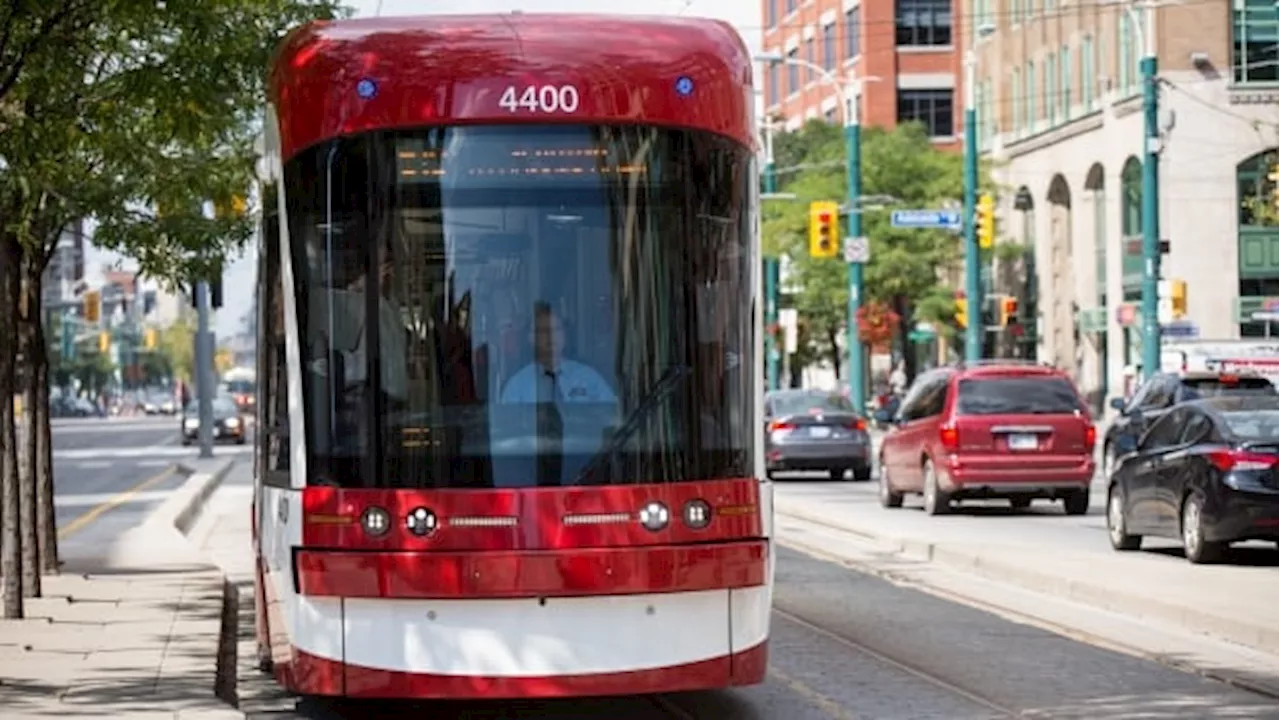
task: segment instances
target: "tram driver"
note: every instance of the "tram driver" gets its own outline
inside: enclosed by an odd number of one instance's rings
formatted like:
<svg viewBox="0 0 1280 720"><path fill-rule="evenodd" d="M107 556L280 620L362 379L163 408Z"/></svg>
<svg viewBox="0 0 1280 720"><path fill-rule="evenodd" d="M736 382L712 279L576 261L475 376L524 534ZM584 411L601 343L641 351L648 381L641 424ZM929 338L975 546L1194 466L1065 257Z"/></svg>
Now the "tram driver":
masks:
<svg viewBox="0 0 1280 720"><path fill-rule="evenodd" d="M556 405L578 403L616 403L616 396L609 384L597 371L587 365L564 357L565 335L563 323L548 303L540 302L535 305L533 329L534 358L531 362L512 376L506 384L501 397L503 404L552 402Z"/></svg>

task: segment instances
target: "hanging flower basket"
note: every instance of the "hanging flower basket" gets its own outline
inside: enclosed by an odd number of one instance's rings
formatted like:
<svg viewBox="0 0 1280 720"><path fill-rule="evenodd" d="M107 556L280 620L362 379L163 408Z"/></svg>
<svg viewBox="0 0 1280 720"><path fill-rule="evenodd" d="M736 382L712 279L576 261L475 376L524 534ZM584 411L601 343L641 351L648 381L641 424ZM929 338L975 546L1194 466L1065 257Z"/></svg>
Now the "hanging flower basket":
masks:
<svg viewBox="0 0 1280 720"><path fill-rule="evenodd" d="M874 351L881 351L887 349L890 345L901 318L886 305L879 302L872 302L860 307L857 314L858 330L860 339L866 344L870 345Z"/></svg>

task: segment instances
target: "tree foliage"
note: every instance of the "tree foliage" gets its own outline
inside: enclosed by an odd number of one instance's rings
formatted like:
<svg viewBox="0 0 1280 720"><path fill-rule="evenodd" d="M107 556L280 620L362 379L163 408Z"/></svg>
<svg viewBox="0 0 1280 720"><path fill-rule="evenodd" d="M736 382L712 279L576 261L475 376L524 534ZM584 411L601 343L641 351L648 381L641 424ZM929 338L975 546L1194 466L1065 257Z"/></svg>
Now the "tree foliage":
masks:
<svg viewBox="0 0 1280 720"><path fill-rule="evenodd" d="M936 208L962 198L962 157L935 149L920 125L908 124L889 130L868 127L862 130L862 195L895 197L892 207L866 210L863 215L863 234L869 238L872 256L864 271L863 305L876 304L888 310L906 301L917 319L941 321L951 316L954 303L950 291L939 286L939 271L959 260L960 246L956 235L942 231L892 229L888 213L895 208ZM840 259L816 259L809 257L807 235L808 203L818 200L842 200L846 197L845 144L840 127L814 120L798 131L777 136L774 147L781 192L795 193L796 201L771 202L764 207L764 252L787 257L792 281L799 289L793 303L807 326L807 337L816 356L835 358L835 340L845 328L848 297L847 265Z"/></svg>

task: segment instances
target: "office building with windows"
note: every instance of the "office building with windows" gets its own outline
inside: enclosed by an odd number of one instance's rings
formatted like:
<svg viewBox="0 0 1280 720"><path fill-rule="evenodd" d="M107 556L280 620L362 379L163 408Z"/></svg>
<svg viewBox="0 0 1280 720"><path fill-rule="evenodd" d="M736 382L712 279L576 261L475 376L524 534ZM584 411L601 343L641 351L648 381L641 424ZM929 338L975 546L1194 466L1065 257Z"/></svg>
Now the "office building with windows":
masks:
<svg viewBox="0 0 1280 720"><path fill-rule="evenodd" d="M953 0L762 0L763 50L812 63L840 78L859 77L872 79L864 83L860 119L864 124L886 127L913 120L922 122L940 147L959 150L963 119L959 42L953 24ZM764 108L769 117L782 118L786 130L794 130L810 119L822 118L834 123L843 122L836 89L819 74L794 63L782 62L763 67Z"/></svg>
<svg viewBox="0 0 1280 720"><path fill-rule="evenodd" d="M978 65L976 88L980 147L991 159L996 182L1005 189L999 213L1001 239L1034 247L1034 265L1026 297L1037 313L1038 357L1075 372L1083 391L1104 396L1119 394L1126 367L1140 363L1143 120L1140 63L1146 33L1154 32L1159 64L1159 236L1168 243L1161 265L1162 278L1187 282L1185 318L1166 318L1173 331L1226 340L1278 334L1276 324L1257 312L1275 304L1279 268L1275 214L1258 211L1273 201L1277 138L1277 14L1274 0L1193 0L1159 6L1152 29L1141 9L1131 5L1057 0L975 0L969 10Z"/></svg>

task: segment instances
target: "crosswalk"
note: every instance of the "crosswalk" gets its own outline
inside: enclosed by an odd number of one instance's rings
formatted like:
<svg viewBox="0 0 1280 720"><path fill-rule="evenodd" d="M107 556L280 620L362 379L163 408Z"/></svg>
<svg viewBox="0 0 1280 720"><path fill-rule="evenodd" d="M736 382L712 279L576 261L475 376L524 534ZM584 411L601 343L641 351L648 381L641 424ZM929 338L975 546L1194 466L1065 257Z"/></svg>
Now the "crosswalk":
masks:
<svg viewBox="0 0 1280 720"><path fill-rule="evenodd" d="M63 460L82 461L102 464L103 468L110 465L112 460L139 459L143 461L132 464L145 466L149 460L167 466L174 458L197 457L200 448L193 446L145 446L141 447L71 449L55 450L54 461ZM231 445L227 446L216 446L213 451L215 456L222 455L247 455L253 452L252 445Z"/></svg>

